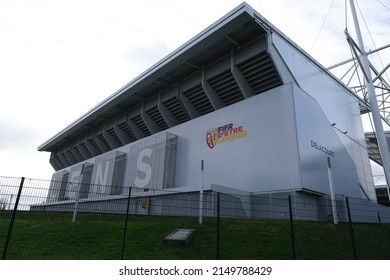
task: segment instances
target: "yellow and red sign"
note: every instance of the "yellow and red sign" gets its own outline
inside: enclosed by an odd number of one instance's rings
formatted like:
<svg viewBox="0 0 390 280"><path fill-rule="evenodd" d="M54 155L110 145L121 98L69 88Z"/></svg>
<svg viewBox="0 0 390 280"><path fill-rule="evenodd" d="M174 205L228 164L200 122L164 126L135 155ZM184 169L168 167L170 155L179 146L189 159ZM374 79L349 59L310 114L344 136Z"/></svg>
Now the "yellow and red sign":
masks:
<svg viewBox="0 0 390 280"><path fill-rule="evenodd" d="M242 125L234 127L235 126L231 123L220 127L211 129L207 131L206 136L206 140L207 144L210 149L214 148L217 144L221 144L239 139L247 136L247 132Z"/></svg>

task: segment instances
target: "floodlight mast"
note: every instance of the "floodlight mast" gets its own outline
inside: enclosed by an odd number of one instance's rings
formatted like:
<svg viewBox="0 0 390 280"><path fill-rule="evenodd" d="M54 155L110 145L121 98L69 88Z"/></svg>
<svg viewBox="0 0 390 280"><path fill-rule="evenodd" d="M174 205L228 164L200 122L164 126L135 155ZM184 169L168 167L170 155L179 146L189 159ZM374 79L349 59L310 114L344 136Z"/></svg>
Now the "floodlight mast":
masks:
<svg viewBox="0 0 390 280"><path fill-rule="evenodd" d="M385 175L386 181L388 188L390 188L389 180L390 178L390 155L388 146L386 140L379 108L376 97L375 89L370 69L370 66L368 58L368 53L365 51L358 20L354 3L354 0L350 0L350 6L356 33L357 34L358 44L361 52L360 61L362 69L366 82L366 87L371 109L378 145L379 150Z"/></svg>

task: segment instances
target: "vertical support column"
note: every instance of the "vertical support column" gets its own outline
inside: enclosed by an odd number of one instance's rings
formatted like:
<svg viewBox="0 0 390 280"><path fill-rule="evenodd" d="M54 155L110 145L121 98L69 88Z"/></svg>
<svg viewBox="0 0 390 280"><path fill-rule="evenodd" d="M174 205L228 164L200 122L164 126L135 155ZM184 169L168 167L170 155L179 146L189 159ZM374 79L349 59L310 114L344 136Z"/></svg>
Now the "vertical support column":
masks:
<svg viewBox="0 0 390 280"><path fill-rule="evenodd" d="M76 164L77 162L76 158L74 156L71 152L72 147L68 147L64 149L63 154L65 158L66 158L70 165Z"/></svg>
<svg viewBox="0 0 390 280"><path fill-rule="evenodd" d="M128 118L126 122L126 123L135 137L136 137L136 140L141 139L147 136L137 127L135 123Z"/></svg>
<svg viewBox="0 0 390 280"><path fill-rule="evenodd" d="M70 145L69 152L72 154L76 161L76 163L84 161L86 158L83 157L83 156L78 149L80 149L77 147L79 147L78 143L76 144L75 144L71 146Z"/></svg>
<svg viewBox="0 0 390 280"><path fill-rule="evenodd" d="M122 145L118 143L114 138L114 137L109 134L106 128L107 127L104 127L103 132L103 136L106 140L111 149L115 149L120 147ZM115 133L115 128L114 130ZM115 127L115 123L114 126Z"/></svg>
<svg viewBox="0 0 390 280"><path fill-rule="evenodd" d="M92 136L87 136L86 139L85 143L88 150L91 154L92 156L96 156L102 153L103 152L99 150L99 148L92 144L89 140L92 139L90 140L94 141L94 135L90 135Z"/></svg>
<svg viewBox="0 0 390 280"><path fill-rule="evenodd" d="M361 59L362 69L366 79L366 86L372 114L373 117L376 135L378 142L378 147L379 149L388 188L390 190L390 154L387 142L385 136L383 128L382 121L377 100L374 86L371 74L367 52L365 51L358 20L354 4L354 0L349 0L354 23L360 50L362 52Z"/></svg>
<svg viewBox="0 0 390 280"><path fill-rule="evenodd" d="M205 75L206 77L205 69L203 69L202 74L202 87L211 103L215 111L216 110L217 110L224 107L225 106L223 102L220 98L215 91L207 81Z"/></svg>
<svg viewBox="0 0 390 280"><path fill-rule="evenodd" d="M96 144L98 147L102 152L103 153L110 151L110 148L96 135L95 134L93 139ZM102 135L105 140L103 132L102 132L97 135Z"/></svg>
<svg viewBox="0 0 390 280"><path fill-rule="evenodd" d="M71 165L67 158L65 157L64 152L65 151L59 151L59 155L58 157L61 162L63 165L64 166L66 167Z"/></svg>
<svg viewBox="0 0 390 280"><path fill-rule="evenodd" d="M50 156L50 157L49 161L53 168L57 171L61 169L65 168L65 166L63 164L60 160L58 156L56 156L55 152L52 152Z"/></svg>
<svg viewBox="0 0 390 280"><path fill-rule="evenodd" d="M119 138L121 142L125 145L132 142L132 140L125 132L124 134L123 130L118 126L117 119L114 124L114 130L116 134Z"/></svg>
<svg viewBox="0 0 390 280"><path fill-rule="evenodd" d="M84 159L85 160L92 157L92 155L82 144L81 146L81 142L80 141L77 145L77 147L80 153ZM88 140L86 138L84 143Z"/></svg>
<svg viewBox="0 0 390 280"><path fill-rule="evenodd" d="M235 58L234 49L232 49L231 52L231 72L244 97L247 98L248 98L255 95L254 91L252 89L245 78L241 73L237 67L235 63Z"/></svg>
<svg viewBox="0 0 390 280"><path fill-rule="evenodd" d="M176 97L179 103L182 107L184 111L189 119L193 119L198 117L201 115L188 99L182 92L181 82L179 80L177 92L177 96Z"/></svg>
<svg viewBox="0 0 390 280"><path fill-rule="evenodd" d="M158 97L158 104L157 106L162 116L170 128L171 127L178 125L179 123L176 118L172 115L162 102L161 99L161 92Z"/></svg>
<svg viewBox="0 0 390 280"><path fill-rule="evenodd" d="M141 117L145 123L147 127L151 133L152 134L153 134L157 133L161 131L161 129L153 120L146 112L144 106L144 104L142 104L141 115Z"/></svg>

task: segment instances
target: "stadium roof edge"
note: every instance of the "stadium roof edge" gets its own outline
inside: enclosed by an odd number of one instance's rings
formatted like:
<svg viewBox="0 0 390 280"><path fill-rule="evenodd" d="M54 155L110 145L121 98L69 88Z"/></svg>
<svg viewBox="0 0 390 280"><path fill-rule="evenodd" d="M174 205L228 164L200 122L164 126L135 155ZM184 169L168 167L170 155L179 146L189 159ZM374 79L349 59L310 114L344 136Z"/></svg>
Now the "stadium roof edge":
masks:
<svg viewBox="0 0 390 280"><path fill-rule="evenodd" d="M136 98L135 93L144 86L155 81L166 72L186 61L201 48L207 46L213 39L222 34L227 34L238 24L244 24L250 21L254 21L260 25L266 32L274 32L280 36L335 80L349 92L357 98L363 103L365 102L357 96L346 86L323 66L289 38L249 5L245 1L215 22L196 35L143 72L128 83L88 111L38 147L37 151L53 151L60 141L66 137L71 135L97 117L103 114L122 102L127 99Z"/></svg>
<svg viewBox="0 0 390 280"><path fill-rule="evenodd" d="M243 2L234 9L196 35L153 65L139 75L121 88L92 108L83 115L46 141L37 148L38 151L50 151L50 147L63 138L69 135L90 120L97 116L100 112L108 110L119 103L125 98L131 98L131 95L136 92L136 88L142 84L152 81L155 76L166 68L172 67L174 60L186 54L188 54L195 45L199 44L216 32L222 32L224 28L223 27L227 28L237 21L242 22L255 18L256 11L245 2ZM135 88L130 92L127 91L132 88Z"/></svg>

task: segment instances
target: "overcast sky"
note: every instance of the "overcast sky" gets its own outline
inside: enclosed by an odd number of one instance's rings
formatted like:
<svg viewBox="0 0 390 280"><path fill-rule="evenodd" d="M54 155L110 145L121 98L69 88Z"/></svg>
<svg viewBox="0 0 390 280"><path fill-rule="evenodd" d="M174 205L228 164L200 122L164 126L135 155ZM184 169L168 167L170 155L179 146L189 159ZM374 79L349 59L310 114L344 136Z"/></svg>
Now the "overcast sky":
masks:
<svg viewBox="0 0 390 280"><path fill-rule="evenodd" d="M149 67L240 4L242 0L201 0L191 1L145 0L141 1L119 0L0 0L0 176L21 176L50 180L53 170L48 161L50 154L46 152L38 152L37 147L82 115L92 107L113 93ZM346 24L354 37L354 29L349 11L346 21L344 0L247 0L249 4L295 42L326 67L351 57L345 38L344 31ZM365 23L361 22L366 49L373 49L390 43L390 0L359 0L359 4L374 42L369 38ZM385 66L388 62L388 55L382 57Z"/></svg>

